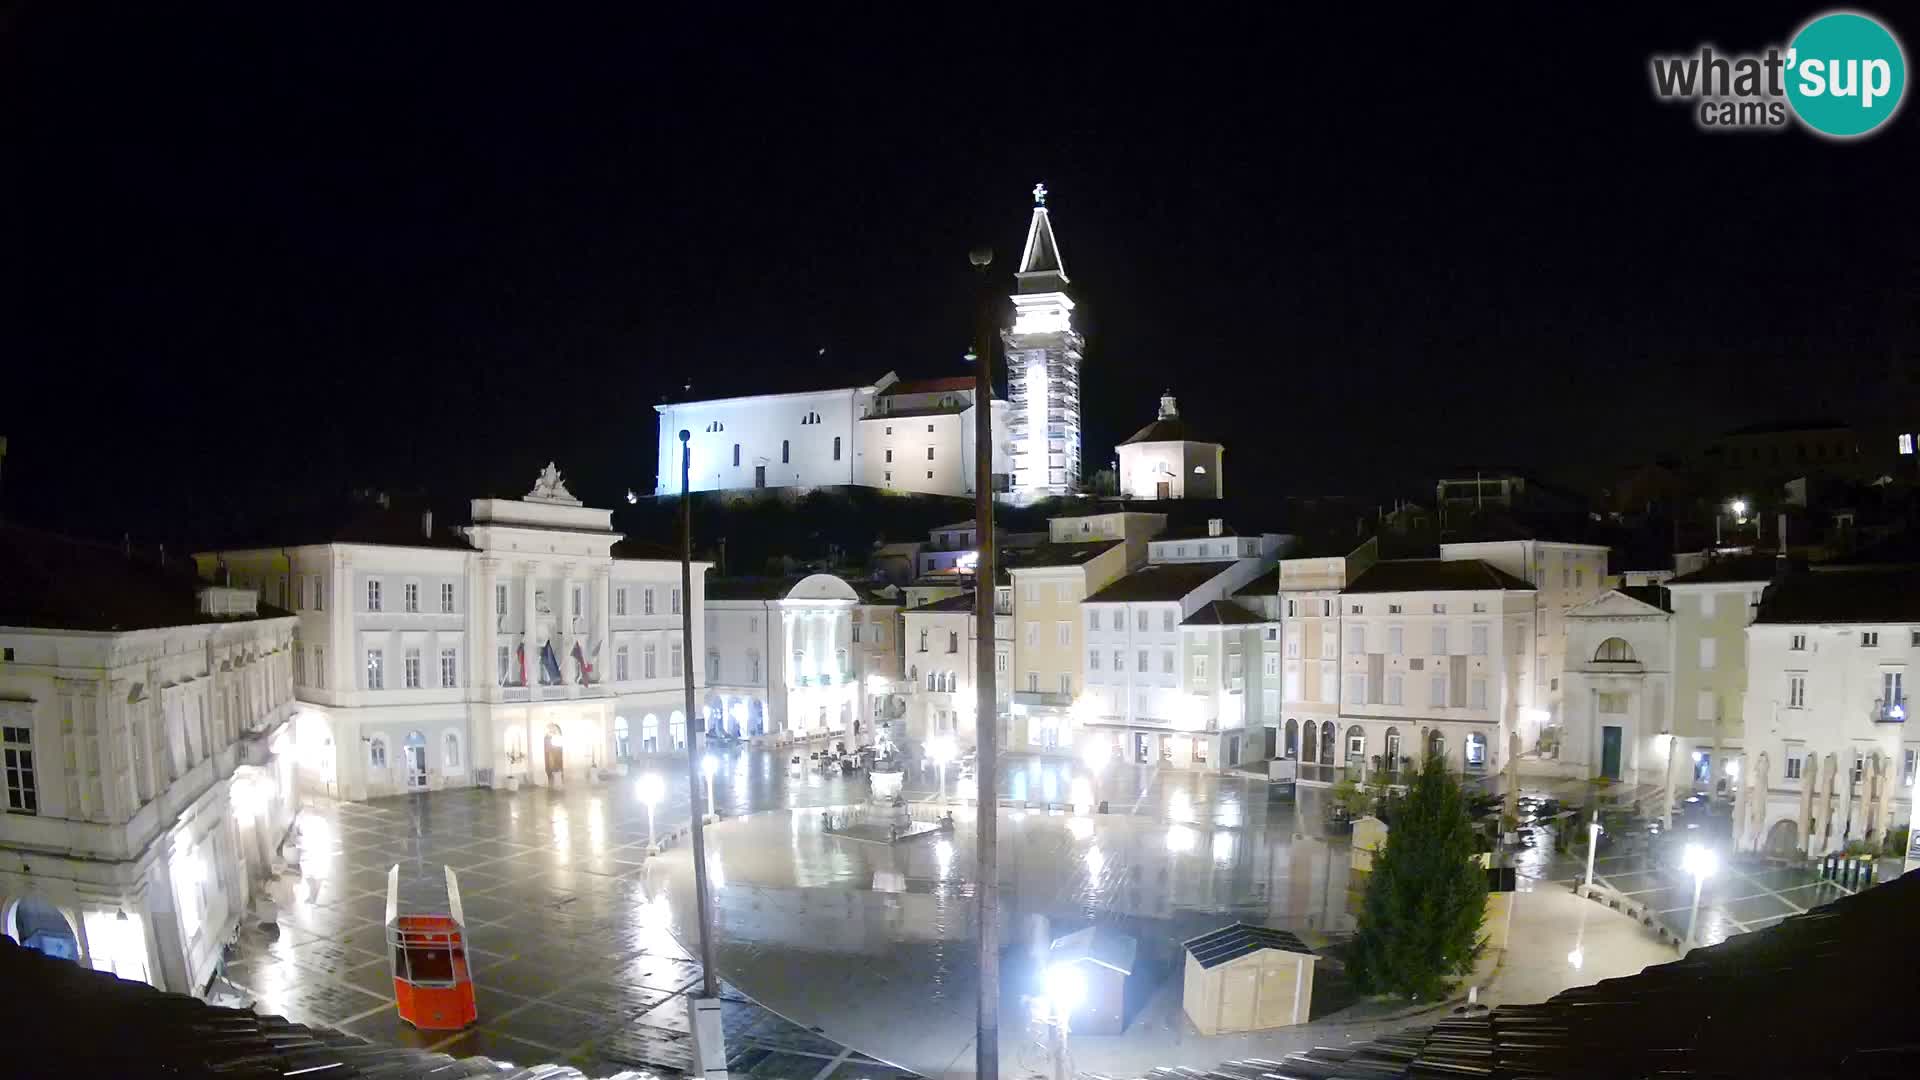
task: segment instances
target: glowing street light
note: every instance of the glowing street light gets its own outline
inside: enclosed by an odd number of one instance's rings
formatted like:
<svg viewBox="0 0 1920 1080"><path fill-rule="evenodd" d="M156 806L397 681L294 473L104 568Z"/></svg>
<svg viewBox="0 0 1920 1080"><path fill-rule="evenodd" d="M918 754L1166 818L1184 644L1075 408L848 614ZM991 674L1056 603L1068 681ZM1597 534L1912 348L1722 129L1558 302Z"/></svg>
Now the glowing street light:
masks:
<svg viewBox="0 0 1920 1080"><path fill-rule="evenodd" d="M1695 887L1686 938L1686 950L1690 952L1697 942L1696 935L1698 912L1704 882L1718 870L1718 858L1711 849L1695 844L1689 844L1683 853L1682 868L1695 877Z"/></svg>
<svg viewBox="0 0 1920 1080"><path fill-rule="evenodd" d="M1748 510L1748 504L1744 499L1736 498L1729 503L1729 509L1737 522L1744 523Z"/></svg>
<svg viewBox="0 0 1920 1080"><path fill-rule="evenodd" d="M714 801L714 779L719 767L719 763L716 757L710 753L703 757L701 764L701 770L706 780L707 809L709 813L713 813Z"/></svg>
<svg viewBox="0 0 1920 1080"><path fill-rule="evenodd" d="M665 783L658 773L646 773L636 779L636 793L647 809L649 824L649 848L653 847L655 840L655 806L665 797Z"/></svg>
<svg viewBox="0 0 1920 1080"><path fill-rule="evenodd" d="M947 800L944 781L946 766L958 757L958 749L954 737L950 735L939 735L930 739L927 744L927 754L936 765L939 771L940 798L943 803Z"/></svg>
<svg viewBox="0 0 1920 1080"><path fill-rule="evenodd" d="M1083 744L1082 751L1083 760L1089 769L1097 777L1112 757L1112 752L1110 747L1104 744L1096 737Z"/></svg>
<svg viewBox="0 0 1920 1080"><path fill-rule="evenodd" d="M1069 964L1055 964L1047 969L1044 978L1044 987L1049 1006L1049 1015L1053 1037L1053 1059L1055 1080L1068 1080L1067 1059L1067 1041L1070 1025L1070 1014L1084 1001L1086 989L1084 977L1078 969Z"/></svg>

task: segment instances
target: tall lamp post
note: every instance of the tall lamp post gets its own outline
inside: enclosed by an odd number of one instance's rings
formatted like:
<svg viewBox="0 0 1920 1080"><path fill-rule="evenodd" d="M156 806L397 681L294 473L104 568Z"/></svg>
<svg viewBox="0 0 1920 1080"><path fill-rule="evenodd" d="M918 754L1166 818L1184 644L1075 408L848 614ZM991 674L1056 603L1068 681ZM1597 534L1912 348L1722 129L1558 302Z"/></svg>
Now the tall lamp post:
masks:
<svg viewBox="0 0 1920 1080"><path fill-rule="evenodd" d="M1589 826L1589 847L1587 860L1585 882L1588 889L1592 889L1594 881L1595 858L1598 840L1604 831L1599 820L1598 812L1596 808Z"/></svg>
<svg viewBox="0 0 1920 1080"><path fill-rule="evenodd" d="M706 809L711 814L715 802L714 793L714 781L719 765L718 760L713 754L709 753L704 755L701 761L701 771L704 777L706 786Z"/></svg>
<svg viewBox="0 0 1920 1080"><path fill-rule="evenodd" d="M976 833L977 870L976 895L979 978L977 990L976 1073L980 1080L998 1080L1000 1057L998 1033L999 994L996 747L998 722L995 688L994 607L997 555L994 524L992 402L993 312L988 270L993 260L990 247L972 250L968 259L979 275L975 359L975 518L978 548L975 577L976 631Z"/></svg>
<svg viewBox="0 0 1920 1080"><path fill-rule="evenodd" d="M1694 876L1695 885L1684 950L1689 953L1697 944L1697 923L1699 908L1704 882L1717 871L1717 858L1713 851L1700 845L1688 845L1683 854L1682 868Z"/></svg>
<svg viewBox="0 0 1920 1080"><path fill-rule="evenodd" d="M684 428L678 433L681 446L681 613L682 651L688 662L683 664L684 709L688 719L687 760L691 809L691 853L693 862L703 978L701 995L688 995L689 1024L695 1069L703 1076L725 1076L726 1064L707 863L705 858L704 807L698 777L707 725L695 722L696 717L692 630L693 594L691 586L691 506L689 486L690 432Z"/></svg>
<svg viewBox="0 0 1920 1080"><path fill-rule="evenodd" d="M655 820L656 805L663 799L665 792L664 781L659 774L650 772L640 777L635 784L638 796L647 808L649 827L648 838L650 851L656 843Z"/></svg>
<svg viewBox="0 0 1920 1080"><path fill-rule="evenodd" d="M929 740L927 748L928 755L938 768L940 800L943 804L947 797L945 785L945 771L947 766L957 755L957 748L955 738L949 735L940 735Z"/></svg>

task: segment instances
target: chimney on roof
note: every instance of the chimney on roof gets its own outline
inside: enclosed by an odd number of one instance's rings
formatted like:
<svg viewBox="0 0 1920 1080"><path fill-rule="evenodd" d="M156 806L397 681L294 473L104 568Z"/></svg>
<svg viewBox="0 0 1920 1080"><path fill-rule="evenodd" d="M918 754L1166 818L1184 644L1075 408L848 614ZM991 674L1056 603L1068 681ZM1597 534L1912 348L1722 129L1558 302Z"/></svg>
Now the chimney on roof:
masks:
<svg viewBox="0 0 1920 1080"><path fill-rule="evenodd" d="M1224 524L1223 519L1217 518L1210 518L1207 524L1209 537L1218 537L1223 534Z"/></svg>
<svg viewBox="0 0 1920 1080"><path fill-rule="evenodd" d="M422 512L421 517L421 524L423 535L426 539L431 540L433 535L433 511L429 509Z"/></svg>
<svg viewBox="0 0 1920 1080"><path fill-rule="evenodd" d="M1169 389L1164 391L1160 398L1158 420L1169 420L1177 418L1177 407L1175 398Z"/></svg>

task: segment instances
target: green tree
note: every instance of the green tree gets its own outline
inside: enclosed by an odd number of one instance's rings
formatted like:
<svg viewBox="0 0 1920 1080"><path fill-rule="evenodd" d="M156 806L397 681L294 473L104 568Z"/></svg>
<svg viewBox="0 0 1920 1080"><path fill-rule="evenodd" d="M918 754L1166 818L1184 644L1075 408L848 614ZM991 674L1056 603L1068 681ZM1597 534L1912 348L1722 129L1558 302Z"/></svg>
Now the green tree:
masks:
<svg viewBox="0 0 1920 1080"><path fill-rule="evenodd" d="M1463 791L1438 757L1428 757L1397 807L1384 850L1375 858L1349 956L1348 971L1361 991L1435 1000L1446 994L1451 977L1470 973L1482 947L1480 939L1487 890L1485 873L1475 857L1477 847Z"/></svg>

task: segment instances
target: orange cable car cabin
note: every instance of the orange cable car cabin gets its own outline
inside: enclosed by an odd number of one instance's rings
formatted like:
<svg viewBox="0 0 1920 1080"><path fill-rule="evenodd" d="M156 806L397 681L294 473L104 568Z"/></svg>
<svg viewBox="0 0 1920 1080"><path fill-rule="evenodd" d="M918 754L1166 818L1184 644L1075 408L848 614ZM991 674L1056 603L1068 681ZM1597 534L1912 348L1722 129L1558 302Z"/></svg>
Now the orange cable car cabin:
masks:
<svg viewBox="0 0 1920 1080"><path fill-rule="evenodd" d="M457 1030L476 1022L477 1006L467 954L466 929L455 872L443 866L443 882L430 875L408 878L403 889L398 863L389 869L385 921L398 1015L419 1030Z"/></svg>

